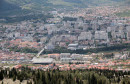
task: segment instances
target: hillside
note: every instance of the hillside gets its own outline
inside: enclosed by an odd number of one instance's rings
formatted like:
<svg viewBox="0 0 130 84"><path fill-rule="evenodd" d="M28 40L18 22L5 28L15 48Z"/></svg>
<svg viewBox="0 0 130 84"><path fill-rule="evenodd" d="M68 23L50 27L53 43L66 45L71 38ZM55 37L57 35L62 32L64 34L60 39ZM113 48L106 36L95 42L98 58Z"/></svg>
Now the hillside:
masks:
<svg viewBox="0 0 130 84"><path fill-rule="evenodd" d="M16 4L23 9L38 9L36 10L41 9L43 9L47 7L50 8L56 8L61 7L59 8L64 7L72 7L70 8L77 7L87 7L89 5L96 6L110 4L108 5L113 4L117 2L124 2L124 1L124 0L5 0L3 0L7 2L15 5ZM125 0L125 1L128 1L130 0Z"/></svg>
<svg viewBox="0 0 130 84"><path fill-rule="evenodd" d="M11 10L20 9L20 7L14 4L12 4L4 0L0 0L0 10L1 12Z"/></svg>
<svg viewBox="0 0 130 84"><path fill-rule="evenodd" d="M33 12L40 11L38 12L45 11L54 10L56 8L63 8L72 9L76 7L80 7L81 8L90 6L94 6L109 5L124 3L126 4L127 1L127 4L130 3L130 0L0 0L0 17L2 16L13 15L17 14L18 15L22 13L23 14L29 13L33 11Z"/></svg>

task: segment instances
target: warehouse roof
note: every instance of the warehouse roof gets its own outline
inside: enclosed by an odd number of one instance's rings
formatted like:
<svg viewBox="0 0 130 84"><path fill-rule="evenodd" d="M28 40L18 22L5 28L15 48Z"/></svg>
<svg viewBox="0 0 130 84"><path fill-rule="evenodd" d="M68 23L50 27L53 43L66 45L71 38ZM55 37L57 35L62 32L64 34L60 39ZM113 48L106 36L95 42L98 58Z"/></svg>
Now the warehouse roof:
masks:
<svg viewBox="0 0 130 84"><path fill-rule="evenodd" d="M33 63L52 63L53 61L53 59L51 58L46 58L38 57L34 57L32 60Z"/></svg>

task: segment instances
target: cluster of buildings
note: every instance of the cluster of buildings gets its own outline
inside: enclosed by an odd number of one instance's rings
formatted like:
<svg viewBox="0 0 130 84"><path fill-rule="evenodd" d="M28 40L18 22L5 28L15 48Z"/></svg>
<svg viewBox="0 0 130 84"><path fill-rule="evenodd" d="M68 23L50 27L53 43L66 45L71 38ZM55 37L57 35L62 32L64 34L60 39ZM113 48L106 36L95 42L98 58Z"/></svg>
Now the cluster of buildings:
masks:
<svg viewBox="0 0 130 84"><path fill-rule="evenodd" d="M28 63L28 64L32 62L30 61L34 55L32 54L26 53L12 52L14 51L9 52L11 51L4 51L0 50L0 65L5 64L13 64L11 65L17 64Z"/></svg>
<svg viewBox="0 0 130 84"><path fill-rule="evenodd" d="M59 17L59 22L55 23L46 23L42 22L36 23L28 21L26 21L19 23L7 24L3 24L0 26L1 32L0 36L1 44L0 46L4 46L4 44L8 44L9 47L13 46L24 47L33 47L38 49L44 47L46 47L46 49L54 49L56 45L57 46L64 47L73 50L80 49L84 49L102 47L111 46L115 44L128 43L130 43L130 22L129 24L130 19L126 19L122 18L107 16L99 16L88 19L87 19L79 17L76 18L76 21L64 21L63 18ZM2 42L6 40L6 43L2 43ZM74 17L70 17L68 18L72 18Z"/></svg>
<svg viewBox="0 0 130 84"><path fill-rule="evenodd" d="M68 12L68 16L65 12L63 13L58 13L57 11L53 11L50 13L52 13L54 17L52 18L48 18L46 22L46 23L42 21L38 21L38 22L30 20L31 21L25 21L17 23L5 24L0 24L0 39L1 45L2 47L8 44L8 47L16 46L17 45L19 47L29 47L29 48L33 47L39 49L43 47L46 47L46 49L54 49L55 47L56 46L65 47L72 50L81 49L86 49L91 48L102 47L111 46L118 43L118 44L123 43L130 43L130 18L121 18L114 15L114 13L119 12L124 9L115 8L107 6L106 7L88 8L83 10L79 10L78 13L73 11L72 12ZM70 19L64 20L64 19L66 17ZM79 15L83 12L83 16ZM71 17L71 14L75 14L77 15L72 15ZM6 42L2 42L6 40Z"/></svg>
<svg viewBox="0 0 130 84"><path fill-rule="evenodd" d="M129 61L130 55L129 53L118 54L114 54L114 57L110 59L104 58L105 56L102 54L93 54L89 55L64 53L56 54L50 54L44 55L40 57L33 57L36 55L31 54L16 52L9 51L7 48L13 47L16 46L20 48L26 47L30 48L34 48L39 50L43 48L43 47L48 50L52 50L56 47L63 47L71 50L82 49L98 48L112 46L116 44L129 43L130 43L130 18L123 18L115 16L114 13L118 12L121 10L119 9L115 9L111 7L106 7L104 8L100 7L102 8L90 9L80 10L80 12L71 12L67 14L65 13L58 13L57 11L53 11L52 13L54 17L53 18L49 18L46 22L40 21L24 21L17 23L10 23L8 24L0 23L0 62L3 64L7 63L8 64L27 64L31 63L36 64L46 64L48 65L33 66L29 66L34 69L39 69L39 68L47 70L48 68L51 69L55 69L59 68L61 70L79 69L83 68L85 69L89 68L108 69L114 69L112 67L116 65L120 65L124 64L125 65L129 65L130 63L128 62L115 62L111 63L113 59L118 60L125 60ZM123 66L119 69L124 69L125 67ZM14 66L18 68L20 66ZM54 66L53 63L57 65ZM107 10L107 12L104 11Z"/></svg>
<svg viewBox="0 0 130 84"><path fill-rule="evenodd" d="M92 7L80 9L77 11L66 12L66 10L64 13L58 14L61 16L65 16L74 17L72 16L77 17L82 16L83 17L87 17L88 19L88 15L90 18L90 16L94 17L93 16L101 15L99 16L104 16L111 15L116 13L121 12L127 9L129 10L129 8L127 7L122 8L111 6L102 6L98 7Z"/></svg>
<svg viewBox="0 0 130 84"><path fill-rule="evenodd" d="M129 52L115 53L113 54L109 53L107 54L108 53L103 54L105 53L100 53L84 54L77 54L71 53L73 54L67 53L62 53L58 54L60 53L50 54L45 54L38 57L37 58L35 54L23 53L10 51L6 51L0 50L0 63L3 64L13 64L11 65L18 64L39 64L46 65L55 63L56 64L86 64L101 63L107 63L113 60L129 60L130 56L130 53ZM107 57L109 58L105 57L108 55L112 55L112 57L111 58Z"/></svg>
<svg viewBox="0 0 130 84"><path fill-rule="evenodd" d="M15 68L19 69L20 68L24 65L28 65L29 68L34 69L41 69L46 71L47 70L53 69L66 70L84 69L90 69L94 68L99 69L119 70L128 71L130 70L129 66L130 64L130 56L129 52L123 54L119 53L116 53L115 52L113 60L112 58L108 59L103 59L105 54L101 53L96 54L94 53L90 55L76 54L65 53L57 54L49 54L43 55L40 57L34 57L34 55L30 54L21 53L0 51L0 61L2 68Z"/></svg>
<svg viewBox="0 0 130 84"><path fill-rule="evenodd" d="M83 69L98 69L107 70L105 69L110 70L114 70L121 71L119 70L126 71L130 71L129 67L126 66L130 65L130 61L128 60L125 61L127 62L123 62L120 60L116 61L110 61L107 63L99 63L85 64L54 64L42 65L32 66L28 66L28 68L30 68L34 70L37 69L41 69L45 71L54 69L57 70L55 69L62 70L68 70ZM13 66L13 67L18 69L22 67L21 65L17 65ZM117 69L117 66L121 66L119 67Z"/></svg>
<svg viewBox="0 0 130 84"><path fill-rule="evenodd" d="M67 64L73 64L71 63L78 64L83 64L96 63L94 62L101 63L107 63L110 59L113 60L113 59L116 60L126 60L130 58L130 53L128 52L124 52L126 53L117 53L113 54L113 57L109 58L105 58L107 54L99 53L98 54L94 53L90 54L91 55L81 54L77 54L63 53L57 54L59 53L55 54L47 54L40 57L35 57L32 59L32 63L37 64L50 64L54 63L58 64L56 63Z"/></svg>

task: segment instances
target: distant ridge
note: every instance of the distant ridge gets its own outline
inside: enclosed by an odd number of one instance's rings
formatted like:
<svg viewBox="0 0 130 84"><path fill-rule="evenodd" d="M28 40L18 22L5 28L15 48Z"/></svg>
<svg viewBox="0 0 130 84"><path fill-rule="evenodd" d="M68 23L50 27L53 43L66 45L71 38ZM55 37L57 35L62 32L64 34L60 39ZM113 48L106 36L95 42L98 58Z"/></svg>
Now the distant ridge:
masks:
<svg viewBox="0 0 130 84"><path fill-rule="evenodd" d="M1 14L5 15L18 13L20 10L20 12L22 11L26 11L24 10L29 11L45 11L52 10L56 8L67 8L72 9L76 7L80 7L84 8L82 7L94 6L109 5L113 5L113 4L115 5L119 3L119 4L124 3L126 6L126 4L130 4L130 0L0 0L0 15L3 15Z"/></svg>
<svg viewBox="0 0 130 84"><path fill-rule="evenodd" d="M94 5L96 6L106 4L120 3L124 3L125 2L130 3L130 0L2 0L0 1L5 1L9 3L11 3L15 5L16 4L23 9L38 9L36 10L47 7L52 8L56 7L57 9L60 5L60 7L72 7L70 8L77 7L85 7L89 5L95 6Z"/></svg>
<svg viewBox="0 0 130 84"><path fill-rule="evenodd" d="M2 12L10 10L21 9L20 7L15 5L16 4L12 4L4 0L0 0L0 11Z"/></svg>

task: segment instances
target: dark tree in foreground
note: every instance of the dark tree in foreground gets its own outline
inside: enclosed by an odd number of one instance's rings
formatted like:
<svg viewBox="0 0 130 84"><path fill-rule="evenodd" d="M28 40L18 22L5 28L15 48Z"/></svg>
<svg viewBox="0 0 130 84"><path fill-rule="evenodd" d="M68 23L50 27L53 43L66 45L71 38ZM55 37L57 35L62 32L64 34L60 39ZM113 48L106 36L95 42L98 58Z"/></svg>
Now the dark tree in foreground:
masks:
<svg viewBox="0 0 130 84"><path fill-rule="evenodd" d="M111 70L113 71L109 70L103 70L95 69L91 69L81 70L83 69L75 70L64 71L56 70L51 70L47 71L39 70L32 70L26 67L22 67L20 71L16 69L12 68L14 69L8 70L0 70L0 80L2 80L6 77L7 78L11 78L13 81L18 80L21 82L24 80L27 80L27 84L32 84L32 81L35 84L109 84L114 83L119 84L117 83L126 84L130 84L130 78L128 77L130 74L130 72L117 71ZM5 72L10 72L8 73Z"/></svg>

